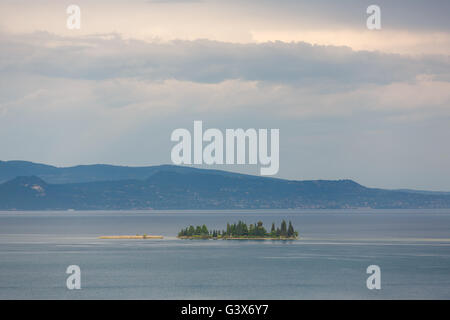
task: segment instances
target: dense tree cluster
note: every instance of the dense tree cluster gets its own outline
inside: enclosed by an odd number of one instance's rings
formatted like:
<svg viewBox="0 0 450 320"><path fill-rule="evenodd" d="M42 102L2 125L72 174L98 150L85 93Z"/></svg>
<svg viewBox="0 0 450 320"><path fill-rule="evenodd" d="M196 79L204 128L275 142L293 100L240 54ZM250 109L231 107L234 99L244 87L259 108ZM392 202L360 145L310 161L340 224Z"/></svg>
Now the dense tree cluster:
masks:
<svg viewBox="0 0 450 320"><path fill-rule="evenodd" d="M200 226L195 227L191 225L192 226L186 227L188 228L183 229L179 232L178 236L210 236L211 234L211 232L207 229L206 225Z"/></svg>
<svg viewBox="0 0 450 320"><path fill-rule="evenodd" d="M298 232L294 230L291 220L288 225L284 219L281 223L280 227L276 227L274 222L272 224L270 232L265 229L261 220L254 224L248 225L242 221L232 224L227 224L226 230L209 230L205 225L194 227L192 225L180 231L178 235L180 237L218 238L250 237L285 238L294 238L298 236Z"/></svg>

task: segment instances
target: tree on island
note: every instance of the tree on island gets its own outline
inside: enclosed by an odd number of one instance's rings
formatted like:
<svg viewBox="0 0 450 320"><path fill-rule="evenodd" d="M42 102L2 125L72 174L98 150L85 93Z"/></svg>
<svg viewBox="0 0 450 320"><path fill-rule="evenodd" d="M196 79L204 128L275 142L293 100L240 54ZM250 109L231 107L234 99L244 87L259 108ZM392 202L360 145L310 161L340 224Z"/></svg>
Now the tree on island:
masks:
<svg viewBox="0 0 450 320"><path fill-rule="evenodd" d="M287 228L286 221L284 220L282 220L281 227L281 236L286 237L287 235Z"/></svg>
<svg viewBox="0 0 450 320"><path fill-rule="evenodd" d="M294 236L294 232L295 232L291 222L290 220L289 223L287 234L288 237L292 237Z"/></svg>
<svg viewBox="0 0 450 320"><path fill-rule="evenodd" d="M258 221L255 234L257 236L266 236L267 232L265 228L263 227L263 223L260 221Z"/></svg>
<svg viewBox="0 0 450 320"><path fill-rule="evenodd" d="M276 228L274 223L272 223L270 234L264 227L262 220L248 226L242 221L233 224L227 223L227 228L221 232L217 230L209 230L204 223L202 226L190 226L181 230L178 234L179 237L196 238L201 238L205 239L212 238L218 239L219 238L223 239L232 238L270 238L289 239L298 237L298 232L294 230L292 223L289 220L289 227L287 227L286 221L282 220L281 227Z"/></svg>

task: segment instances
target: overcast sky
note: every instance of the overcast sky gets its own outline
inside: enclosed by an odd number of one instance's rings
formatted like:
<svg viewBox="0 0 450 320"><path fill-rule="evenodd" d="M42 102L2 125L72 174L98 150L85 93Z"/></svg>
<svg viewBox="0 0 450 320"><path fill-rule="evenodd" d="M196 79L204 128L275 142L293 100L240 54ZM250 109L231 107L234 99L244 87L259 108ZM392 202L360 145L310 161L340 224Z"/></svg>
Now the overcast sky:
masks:
<svg viewBox="0 0 450 320"><path fill-rule="evenodd" d="M203 1L199 0L69 1L1 1L0 10L0 160L20 159L62 166L98 163L129 165L150 165L170 163L171 133L175 128L192 128L194 120L203 120L204 128L280 128L280 177L291 179L352 179L367 186L389 188L408 188L450 191L450 1L377 1L335 1L253 0ZM377 3L381 8L382 30L371 31L366 28L366 7ZM75 3L81 7L81 30L66 29L66 7ZM215 168L258 174L258 168L253 166L230 166Z"/></svg>

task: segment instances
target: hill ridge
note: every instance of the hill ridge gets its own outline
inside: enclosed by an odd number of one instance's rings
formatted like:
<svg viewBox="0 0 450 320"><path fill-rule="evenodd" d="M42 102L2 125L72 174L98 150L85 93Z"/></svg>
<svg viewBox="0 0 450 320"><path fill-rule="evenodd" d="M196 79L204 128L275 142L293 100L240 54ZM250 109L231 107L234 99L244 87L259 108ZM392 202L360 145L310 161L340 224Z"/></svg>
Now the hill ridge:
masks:
<svg viewBox="0 0 450 320"><path fill-rule="evenodd" d="M143 175L125 179L94 180L81 182L75 180L68 183L47 182L45 178L34 175L16 177L0 184L0 210L64 210L68 209L89 210L166 209L261 209L318 208L322 209L363 208L450 208L450 195L408 192L370 188L365 187L350 179L332 180L287 180L202 169L171 166L166 166L146 171L152 174L145 179Z"/></svg>

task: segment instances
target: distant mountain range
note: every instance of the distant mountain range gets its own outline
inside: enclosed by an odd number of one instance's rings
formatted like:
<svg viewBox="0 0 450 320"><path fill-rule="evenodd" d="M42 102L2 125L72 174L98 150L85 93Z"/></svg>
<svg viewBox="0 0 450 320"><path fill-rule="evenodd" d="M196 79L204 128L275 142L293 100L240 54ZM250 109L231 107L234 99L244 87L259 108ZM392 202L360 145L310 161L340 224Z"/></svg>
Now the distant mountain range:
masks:
<svg viewBox="0 0 450 320"><path fill-rule="evenodd" d="M62 168L23 161L0 161L0 210L65 210L70 209L83 210L150 209L269 209L302 208L450 208L450 193L409 190L386 190L365 187L351 180L331 180L297 181L278 179L227 172L169 165L142 167L132 167L105 165L88 165Z"/></svg>

